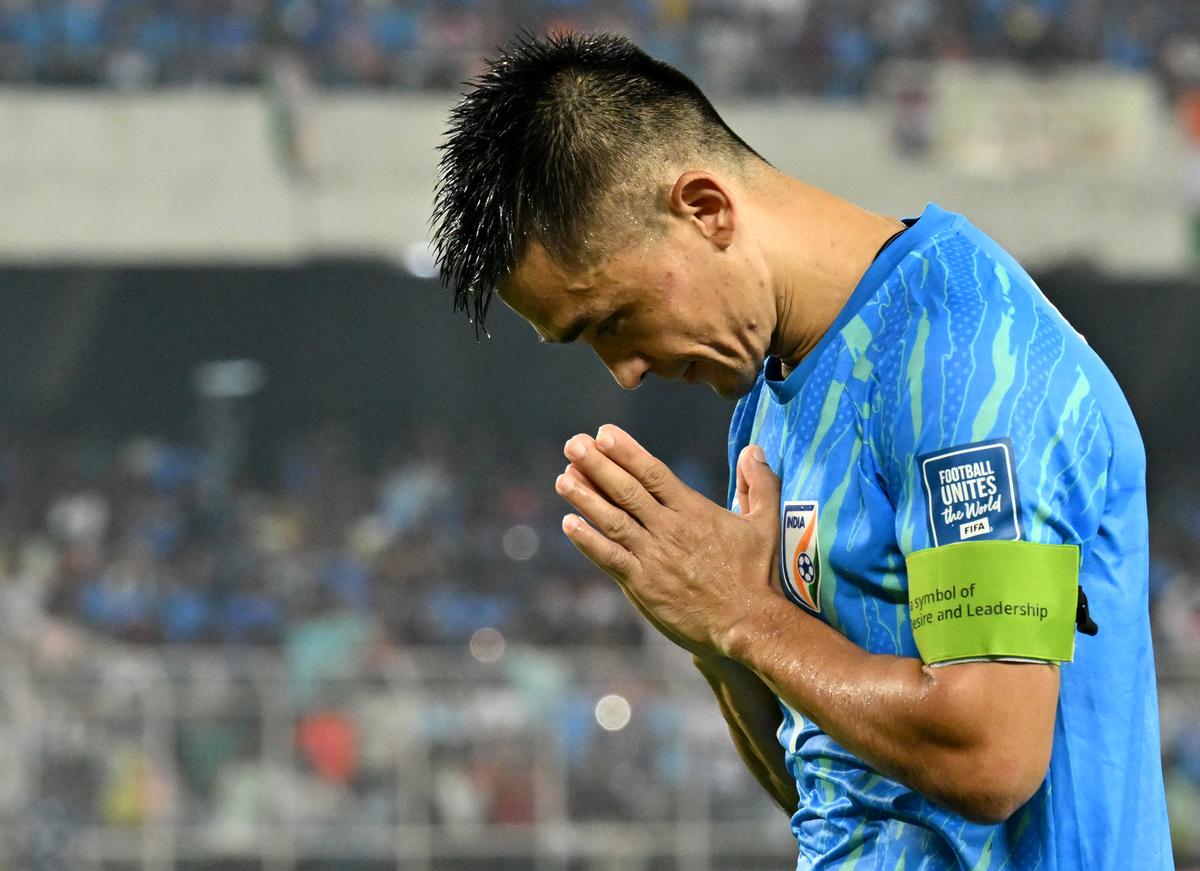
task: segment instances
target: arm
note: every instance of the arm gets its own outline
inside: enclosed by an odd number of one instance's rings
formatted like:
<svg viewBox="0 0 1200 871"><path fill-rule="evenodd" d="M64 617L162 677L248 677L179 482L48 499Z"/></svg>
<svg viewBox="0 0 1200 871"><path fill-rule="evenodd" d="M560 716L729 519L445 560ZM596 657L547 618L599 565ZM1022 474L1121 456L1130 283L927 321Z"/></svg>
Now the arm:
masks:
<svg viewBox="0 0 1200 871"><path fill-rule="evenodd" d="M799 802L794 780L784 763L784 755L776 737L781 721L781 713L775 696L758 675L743 665L691 643L660 622L625 584L621 584L622 590L649 624L673 643L692 654L693 662L713 691L735 747L751 774L790 817ZM562 476L569 479L575 492L587 491L589 497L597 501L602 498L588 479L572 466Z"/></svg>
<svg viewBox="0 0 1200 871"><path fill-rule="evenodd" d="M881 772L971 820L995 824L1007 818L1038 789L1049 763L1059 682L1057 665L975 661L933 668L911 658L869 654L825 624L796 609L775 608L743 621L729 631L725 645L732 658L756 672L784 700L820 725L835 740Z"/></svg>
<svg viewBox="0 0 1200 871"><path fill-rule="evenodd" d="M781 721L779 706L774 694L758 675L739 663L698 646L661 623L629 588L614 577L632 604L650 624L670 641L691 654L692 662L707 681L729 729L734 748L753 776L789 817L793 814L799 801L794 780L784 761L784 753L775 736ZM602 498L590 481L573 465L562 473L576 492L586 491L590 499L598 500Z"/></svg>
<svg viewBox="0 0 1200 871"><path fill-rule="evenodd" d="M737 464L740 516L720 508L683 484L662 464L616 427L604 427L600 441L577 435L565 448L574 472L560 477L557 488L593 525L572 514L564 518L563 530L583 553L610 575L644 614L690 651L728 657L744 665L789 704L875 768L970 819L995 822L1004 819L1028 799L1044 777L1050 755L1059 677L1056 666L986 662L927 668L918 659L869 654L825 624L805 614L785 599L778 580L779 482L755 447L744 450ZM594 486L576 486L580 477Z"/></svg>
<svg viewBox="0 0 1200 871"><path fill-rule="evenodd" d="M799 802L795 781L784 763L784 753L775 736L781 721L779 702L757 674L739 663L698 646L663 624L619 578L613 576L638 612L667 639L690 653L692 661L708 683L729 729L734 748L753 776L789 817ZM563 474L576 492L587 491L589 499L602 499L589 480L574 467L568 467Z"/></svg>
<svg viewBox="0 0 1200 871"><path fill-rule="evenodd" d="M794 780L784 763L784 755L775 735L782 719L776 697L756 674L737 662L727 658L693 655L694 664L708 682L716 698L736 749L749 770L764 789L790 817L798 805L798 796Z"/></svg>

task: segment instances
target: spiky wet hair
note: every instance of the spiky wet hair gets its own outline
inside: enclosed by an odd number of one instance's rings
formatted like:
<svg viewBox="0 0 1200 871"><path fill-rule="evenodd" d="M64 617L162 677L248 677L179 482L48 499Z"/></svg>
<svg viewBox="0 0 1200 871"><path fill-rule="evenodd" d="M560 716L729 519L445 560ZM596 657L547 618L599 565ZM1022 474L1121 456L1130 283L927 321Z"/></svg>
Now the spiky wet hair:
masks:
<svg viewBox="0 0 1200 871"><path fill-rule="evenodd" d="M480 332L497 283L514 267L526 242L535 238L562 264L574 267L607 252L587 235L606 207L622 201L630 209L639 184L647 204L657 195L638 174L647 162L672 156L685 160L703 154L726 163L756 155L723 121L699 88L682 72L647 55L628 39L612 34L564 33L540 37L524 34L502 49L452 111L437 177L432 227L442 282L453 290L455 311L465 311Z"/></svg>

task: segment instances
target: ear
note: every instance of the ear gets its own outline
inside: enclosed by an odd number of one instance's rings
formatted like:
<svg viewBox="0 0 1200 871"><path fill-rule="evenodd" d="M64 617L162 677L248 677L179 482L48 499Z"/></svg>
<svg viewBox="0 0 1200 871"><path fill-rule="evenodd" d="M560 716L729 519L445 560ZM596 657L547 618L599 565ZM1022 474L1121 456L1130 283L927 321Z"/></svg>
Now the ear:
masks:
<svg viewBox="0 0 1200 871"><path fill-rule="evenodd" d="M728 189L721 180L709 172L694 170L680 174L669 193L669 209L672 214L693 223L700 232L722 251L732 244L736 223L733 199Z"/></svg>

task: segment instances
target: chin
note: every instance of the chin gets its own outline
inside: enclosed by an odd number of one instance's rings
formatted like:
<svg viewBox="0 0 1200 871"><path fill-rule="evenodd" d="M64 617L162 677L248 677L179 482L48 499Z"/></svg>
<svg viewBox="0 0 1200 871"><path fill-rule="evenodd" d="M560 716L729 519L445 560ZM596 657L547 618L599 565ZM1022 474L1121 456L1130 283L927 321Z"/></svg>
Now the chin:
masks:
<svg viewBox="0 0 1200 871"><path fill-rule="evenodd" d="M752 384L720 385L712 384L711 387L721 398L732 400L736 400L749 393L753 385Z"/></svg>
<svg viewBox="0 0 1200 871"><path fill-rule="evenodd" d="M727 399L738 399L750 392L757 380L757 372L753 372L748 377L742 372L730 372L726 371L719 374L728 376L725 380L708 382L712 389L721 397Z"/></svg>

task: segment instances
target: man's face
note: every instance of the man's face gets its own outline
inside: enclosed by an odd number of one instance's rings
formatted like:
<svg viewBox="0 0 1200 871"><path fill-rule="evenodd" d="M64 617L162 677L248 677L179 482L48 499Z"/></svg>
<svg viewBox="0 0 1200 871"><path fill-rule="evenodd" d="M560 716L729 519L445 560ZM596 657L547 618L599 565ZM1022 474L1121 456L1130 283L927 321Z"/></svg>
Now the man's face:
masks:
<svg viewBox="0 0 1200 871"><path fill-rule="evenodd" d="M575 273L564 270L538 242L530 243L517 267L500 285L501 299L532 325L545 342L582 341L591 346L622 387L634 390L649 373L670 380L707 383L723 397L737 397L747 392L753 385L771 339L772 320L763 307L761 285L755 294L753 272L730 251L717 251L696 234L674 226L659 240L617 253L600 264Z"/></svg>

